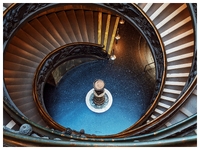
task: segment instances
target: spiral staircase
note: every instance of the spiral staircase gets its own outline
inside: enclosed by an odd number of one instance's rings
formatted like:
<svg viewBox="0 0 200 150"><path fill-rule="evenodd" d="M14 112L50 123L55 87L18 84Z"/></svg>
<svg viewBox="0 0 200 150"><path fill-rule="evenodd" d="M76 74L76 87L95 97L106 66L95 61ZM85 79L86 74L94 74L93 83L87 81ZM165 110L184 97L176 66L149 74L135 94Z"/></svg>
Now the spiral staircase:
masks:
<svg viewBox="0 0 200 150"><path fill-rule="evenodd" d="M167 3L147 3L106 5L96 4L92 5L86 4L81 4L77 5L71 4L32 4L28 5L12 4L7 4L4 4L4 58L3 63L4 95L3 123L4 127L3 132L3 143L5 147L20 146L133 146L190 146L197 147L197 141L197 47L196 38L197 30L196 24L197 4ZM66 45L81 44L85 44L94 45L102 48L108 55L112 55L112 51L115 41L115 37L121 18L130 23L132 18L128 15L130 10L137 13L136 9L148 20L157 35L163 49L163 58L164 66L160 84L159 91L147 112L135 124L118 134L101 136L95 135L90 135L75 131L71 134L65 133L63 128L57 127L50 123L45 118L42 111L37 108L41 105L37 102L33 93L36 74L41 63L45 64L48 56L55 51ZM32 131L36 136L24 135L13 132L19 130L22 124L28 124L32 126ZM144 26L146 22L142 20L138 26ZM81 63L73 62L71 67ZM152 67L159 68L159 63ZM141 33L144 35L149 33Z"/></svg>

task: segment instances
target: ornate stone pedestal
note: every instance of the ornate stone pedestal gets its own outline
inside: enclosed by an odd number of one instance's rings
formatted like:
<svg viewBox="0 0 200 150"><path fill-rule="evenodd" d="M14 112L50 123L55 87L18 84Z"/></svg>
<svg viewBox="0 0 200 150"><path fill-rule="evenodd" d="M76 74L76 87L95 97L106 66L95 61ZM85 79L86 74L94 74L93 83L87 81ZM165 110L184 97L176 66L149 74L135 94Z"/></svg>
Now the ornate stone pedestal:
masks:
<svg viewBox="0 0 200 150"><path fill-rule="evenodd" d="M99 80L97 80L93 83L93 87L95 87L89 91L86 96L86 104L89 109L94 112L98 113L102 113L106 111L111 107L113 99L112 100L112 96L111 94L108 90L104 88L105 86L105 84L103 80L97 79Z"/></svg>
<svg viewBox="0 0 200 150"><path fill-rule="evenodd" d="M94 95L93 100L94 104L99 105L99 106L103 104L104 104L105 100L105 93L104 89L105 85L104 81L99 79L100 80L96 80L93 85L94 89Z"/></svg>

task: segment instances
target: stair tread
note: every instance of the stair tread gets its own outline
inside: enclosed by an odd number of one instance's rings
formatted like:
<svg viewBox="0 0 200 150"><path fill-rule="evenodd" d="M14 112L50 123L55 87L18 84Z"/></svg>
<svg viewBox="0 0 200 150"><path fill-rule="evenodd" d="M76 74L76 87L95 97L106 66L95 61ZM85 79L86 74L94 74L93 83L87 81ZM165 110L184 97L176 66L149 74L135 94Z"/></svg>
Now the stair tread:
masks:
<svg viewBox="0 0 200 150"><path fill-rule="evenodd" d="M59 42L59 46L61 46L65 44L65 43L61 38L59 35L59 34L48 18L45 14L44 16L39 17L38 19L40 22L44 27L51 35L51 37L52 35L58 44Z"/></svg>
<svg viewBox="0 0 200 150"><path fill-rule="evenodd" d="M37 34L36 36L35 33L33 33L36 32L38 32L38 31L35 31L31 25L28 24L27 27L24 28L27 28L26 31L25 31L22 29L20 29L16 35L17 37L23 41L23 42L28 44L36 49L37 49L44 53L44 54L48 54L50 51L50 49L54 49L54 47L45 39L44 38L42 35L39 36L38 34L40 34L40 33ZM26 32L28 29L29 32L29 33ZM34 32L33 32L32 30L34 30L34 31ZM31 30L31 31L30 32L29 30Z"/></svg>
<svg viewBox="0 0 200 150"><path fill-rule="evenodd" d="M20 56L20 57L28 59L32 61L39 62L43 59L42 58L37 56L38 55L35 55L31 53L26 50L21 49L18 47L10 43L6 52L7 53L9 53Z"/></svg>
<svg viewBox="0 0 200 150"><path fill-rule="evenodd" d="M65 11L60 11L62 12L58 12L57 15L59 19L62 24L63 27L67 27L68 28L64 28L67 35L69 35L70 40L73 42L77 42L77 40L72 28L72 27L66 14Z"/></svg>
<svg viewBox="0 0 200 150"><path fill-rule="evenodd" d="M160 28L168 22L170 21L168 20L171 20L173 18L186 8L187 6L188 5L184 4L177 9L178 10L172 11L174 12L169 15L164 19L156 25L157 29L159 29Z"/></svg>
<svg viewBox="0 0 200 150"><path fill-rule="evenodd" d="M47 42L53 46L51 49L55 49L61 45L56 41L55 37L51 34L53 32L49 32L38 19L39 18L37 18L33 19L30 23L40 34L41 32L41 35L45 38Z"/></svg>
<svg viewBox="0 0 200 150"><path fill-rule="evenodd" d="M12 44L17 47L34 55L43 59L46 55L46 54L40 51L37 51L39 50L35 48L28 44L24 42L20 39L18 37L14 36L12 39L11 44Z"/></svg>
<svg viewBox="0 0 200 150"><path fill-rule="evenodd" d="M54 47L51 43L50 44L47 40L39 31L34 28L31 24L27 23L26 25L22 27L22 31L27 34L24 34L29 37L25 40L25 38L24 36L22 41L27 44L35 48L36 49L40 49L40 51L46 55L47 54L52 50L54 49ZM17 36L21 36L20 35L17 34ZM42 43L43 44L38 44L38 43ZM19 38L21 39L23 37ZM30 43L29 41L30 39Z"/></svg>
<svg viewBox="0 0 200 150"><path fill-rule="evenodd" d="M84 42L89 42L88 36L87 31L88 33L86 26L85 15L83 10L76 10L75 12L77 20L77 21L80 31L83 41Z"/></svg>
<svg viewBox="0 0 200 150"><path fill-rule="evenodd" d="M4 69L3 71L4 73L4 78L23 78L21 77L26 78L33 78L34 77L34 73L33 72L29 72L17 71Z"/></svg>
<svg viewBox="0 0 200 150"><path fill-rule="evenodd" d="M181 54L183 55L174 56L169 58L168 56L167 61L168 62L170 62L179 60L188 58L193 56L193 52L189 52L191 53Z"/></svg>
<svg viewBox="0 0 200 150"><path fill-rule="evenodd" d="M50 13L52 14L47 15L48 18L51 23L54 27L57 33L58 33L57 38L59 35L59 40L61 41L62 45L69 43L71 43L71 39L70 39L68 34L66 34L65 30L57 15L54 13Z"/></svg>
<svg viewBox="0 0 200 150"><path fill-rule="evenodd" d="M69 10L71 11L66 11L67 16L69 20L73 31L75 36L76 36L77 42L83 42L83 41L80 31L76 17L74 10Z"/></svg>
<svg viewBox="0 0 200 150"><path fill-rule="evenodd" d="M175 102L177 100L174 98L170 97L162 95L161 94L161 99L171 101L171 102Z"/></svg>
<svg viewBox="0 0 200 150"><path fill-rule="evenodd" d="M161 102L159 102L158 105L162 107L167 108L167 109L171 107L170 106Z"/></svg>
<svg viewBox="0 0 200 150"><path fill-rule="evenodd" d="M17 64L24 65L35 68L36 67L38 66L39 62L32 61L30 60L19 56L8 52L6 52L5 57L5 61L9 61L14 63Z"/></svg>

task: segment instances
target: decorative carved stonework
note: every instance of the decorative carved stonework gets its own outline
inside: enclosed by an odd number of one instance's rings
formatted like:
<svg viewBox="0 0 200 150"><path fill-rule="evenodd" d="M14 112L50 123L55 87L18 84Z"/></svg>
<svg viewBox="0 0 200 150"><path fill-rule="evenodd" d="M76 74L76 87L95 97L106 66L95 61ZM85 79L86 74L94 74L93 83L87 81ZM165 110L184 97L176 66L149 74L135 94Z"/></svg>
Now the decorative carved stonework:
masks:
<svg viewBox="0 0 200 150"><path fill-rule="evenodd" d="M25 17L31 13L36 11L41 8L48 5L48 3L30 3L26 5L26 9L23 15L23 17Z"/></svg>
<svg viewBox="0 0 200 150"><path fill-rule="evenodd" d="M193 11L195 15L196 21L197 19L197 3L192 3Z"/></svg>
<svg viewBox="0 0 200 150"><path fill-rule="evenodd" d="M16 4L10 11L8 11L4 17L3 22L3 41L6 42L10 37L13 31L15 31L19 24L20 24L25 21L24 19L29 17L33 13L37 12L37 10L43 7L48 5L49 4L41 3L32 3L28 4L24 3L18 3L20 4Z"/></svg>

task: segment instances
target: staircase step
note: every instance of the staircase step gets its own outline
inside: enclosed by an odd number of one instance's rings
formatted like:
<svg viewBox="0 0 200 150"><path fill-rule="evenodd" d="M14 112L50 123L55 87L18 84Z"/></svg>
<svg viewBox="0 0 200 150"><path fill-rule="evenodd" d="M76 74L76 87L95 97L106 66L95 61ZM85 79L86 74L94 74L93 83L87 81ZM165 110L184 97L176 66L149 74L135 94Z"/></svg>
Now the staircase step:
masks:
<svg viewBox="0 0 200 150"><path fill-rule="evenodd" d="M11 44L12 44L17 47L34 55L38 57L43 59L46 55L44 52L40 51L37 51L39 50L35 48L30 45L29 45L20 39L18 37L14 36L11 42Z"/></svg>
<svg viewBox="0 0 200 150"><path fill-rule="evenodd" d="M57 30L56 28L55 30L55 28L52 24L48 17L45 15L42 16L38 18L37 18L44 27L48 32L47 34L50 33L53 38L54 36L54 38L59 45L59 47L65 44L65 43L61 37L60 36Z"/></svg>
<svg viewBox="0 0 200 150"><path fill-rule="evenodd" d="M75 12L79 28L82 36L83 42L89 42L88 35L87 33L92 31L88 30L87 32L86 22L85 19L85 15L83 10L76 10Z"/></svg>
<svg viewBox="0 0 200 150"><path fill-rule="evenodd" d="M4 77L7 78L21 78L23 75L23 78L33 78L34 77L34 73L32 72L28 72L16 71L4 69L3 71L4 73Z"/></svg>
<svg viewBox="0 0 200 150"><path fill-rule="evenodd" d="M29 119L38 124L39 124L40 121L40 125L46 127L47 125L44 120L41 120L41 117L36 107L35 110L30 111L29 113L33 115L26 114L30 116ZM31 112L36 112L34 114Z"/></svg>
<svg viewBox="0 0 200 150"><path fill-rule="evenodd" d="M19 30L16 36L20 39L25 43L35 48L36 49L38 49L45 54L48 54L51 50L51 49L53 50L54 48L52 44L47 41L43 35L42 36L40 32L39 34L37 30L32 27L32 26L28 24L29 25L27 25L23 28ZM28 33L26 32L29 31Z"/></svg>
<svg viewBox="0 0 200 150"><path fill-rule="evenodd" d="M185 43L181 45L174 47L170 49L166 49L166 54L169 54L174 52L179 51L183 49L194 45L194 41L190 41L192 42Z"/></svg>
<svg viewBox="0 0 200 150"><path fill-rule="evenodd" d="M159 101L158 105L164 108L169 109L171 106L168 105L160 102Z"/></svg>
<svg viewBox="0 0 200 150"><path fill-rule="evenodd" d="M32 84L33 79L25 78L21 77L23 78L4 78L4 79L6 83L6 85L18 85L19 86L23 84Z"/></svg>
<svg viewBox="0 0 200 150"><path fill-rule="evenodd" d="M155 112L157 112L159 114L163 114L165 112L161 110L157 108L156 107Z"/></svg>
<svg viewBox="0 0 200 150"><path fill-rule="evenodd" d="M161 5L150 17L150 19L153 21L163 10L164 12L164 10L169 4L170 3L165 3Z"/></svg>
<svg viewBox="0 0 200 150"><path fill-rule="evenodd" d="M28 102L34 101L32 95L27 95L29 96L24 96L20 98L15 98L14 101L15 105L18 106L24 105L26 103L30 103Z"/></svg>
<svg viewBox="0 0 200 150"><path fill-rule="evenodd" d="M19 56L23 58L25 58L32 61L36 62L40 62L42 59L43 58L36 56L38 55L34 55L30 53L26 50L21 49L16 46L12 44L9 44L8 48L6 52L7 53L8 52L15 55Z"/></svg>
<svg viewBox="0 0 200 150"><path fill-rule="evenodd" d="M50 13L52 14L47 15L48 18L51 23L58 34L57 37L59 37L59 41L61 42L61 45L65 45L66 44L71 43L71 38L70 40L68 33L67 35L63 26L58 17L55 13Z"/></svg>
<svg viewBox="0 0 200 150"><path fill-rule="evenodd" d="M24 65L34 68L36 68L39 64L39 62L37 62L27 59L23 57L21 57L17 55L7 52L6 52L5 56L5 60L13 63Z"/></svg>
<svg viewBox="0 0 200 150"><path fill-rule="evenodd" d="M29 97L27 96L32 95L32 90L30 90L24 91L23 88L20 92L10 93L9 93L11 98L12 98L13 101L15 101L15 99L19 99L25 97Z"/></svg>
<svg viewBox="0 0 200 150"><path fill-rule="evenodd" d="M153 119L158 118L156 116L152 114L151 117Z"/></svg>
<svg viewBox="0 0 200 150"><path fill-rule="evenodd" d="M143 10L145 13L149 10L153 3L147 3L143 9Z"/></svg>
<svg viewBox="0 0 200 150"><path fill-rule="evenodd" d="M36 107L35 102L34 101L30 101L26 103L25 103L22 105L18 105L18 108L23 112L24 112L33 108Z"/></svg>
<svg viewBox="0 0 200 150"><path fill-rule="evenodd" d="M56 49L56 48L60 46L60 45L55 38L57 38L53 36L52 32L48 31L44 25L36 18L34 19L33 20L29 22L31 26L35 28L35 30L36 30L45 38L47 42L53 46L50 50Z"/></svg>
<svg viewBox="0 0 200 150"><path fill-rule="evenodd" d="M182 92L178 90L168 89L164 88L163 91L163 92L175 94L180 94Z"/></svg>
<svg viewBox="0 0 200 150"><path fill-rule="evenodd" d="M186 115L188 117L192 115L193 115L190 111L183 107L179 110Z"/></svg>
<svg viewBox="0 0 200 150"><path fill-rule="evenodd" d="M40 35L42 34L36 30L31 24L27 23L26 25L22 27L23 32L27 34L25 34L23 35L30 37L26 39L28 40L26 40L24 38L26 37L20 37L20 39L23 38L23 39L21 39L26 41L23 41L25 43L36 49L41 49L40 51L46 55L46 54L50 52L50 50L54 49L53 45L46 40L48 39L44 39L46 38L42 36L44 35ZM37 44L34 43L43 43L41 44L37 45L40 46L39 47L35 47ZM25 42L29 40L30 40L30 42ZM19 36L18 33L17 36ZM41 48L44 47L43 49Z"/></svg>
<svg viewBox="0 0 200 150"><path fill-rule="evenodd" d="M80 30L77 20L76 15L74 11L75 10L68 10L70 11L66 11L67 17L70 23L75 36L76 36L77 42L83 42L83 41Z"/></svg>
<svg viewBox="0 0 200 150"><path fill-rule="evenodd" d="M185 84L185 82L181 82L171 81L167 81L166 80L165 85L171 85L180 86L184 86Z"/></svg>
<svg viewBox="0 0 200 150"><path fill-rule="evenodd" d="M4 69L11 70L24 71L25 73L28 69L28 72L33 72L31 73L35 72L36 69L32 67L20 64L18 64L8 61L4 61Z"/></svg>
<svg viewBox="0 0 200 150"><path fill-rule="evenodd" d="M193 56L193 52L185 54L184 54L172 57L168 58L167 57L167 62L170 62L179 60L188 58Z"/></svg>
<svg viewBox="0 0 200 150"><path fill-rule="evenodd" d="M169 74L169 73L165 76L168 78L177 78L180 77L178 78L184 77L188 77L189 73L173 73Z"/></svg>
<svg viewBox="0 0 200 150"><path fill-rule="evenodd" d="M157 29L159 29L163 26L173 18L186 8L187 6L188 5L184 4L183 5L179 7L179 8L169 15L164 19L156 25Z"/></svg>
<svg viewBox="0 0 200 150"><path fill-rule="evenodd" d="M95 37L94 32L95 34L94 27L95 26L94 23L93 12L91 11L86 11L84 12L85 16L86 29L88 37L88 41L92 43L95 43Z"/></svg>
<svg viewBox="0 0 200 150"><path fill-rule="evenodd" d="M26 84L12 85L7 84L6 86L8 91L9 91L9 93L17 92L20 91L21 93L21 89L24 89L24 91L27 90L32 90L32 83L30 84Z"/></svg>
<svg viewBox="0 0 200 150"><path fill-rule="evenodd" d="M20 64L12 63L14 62L4 61L4 69L15 71L20 71L24 72L33 73L35 72L36 68L35 68L28 66Z"/></svg>
<svg viewBox="0 0 200 150"><path fill-rule="evenodd" d="M160 34L162 38L171 33L177 29L184 25L190 21L191 21L191 17L190 16L188 17L174 25L174 26L171 27L166 30L165 30L161 33Z"/></svg>
<svg viewBox="0 0 200 150"><path fill-rule="evenodd" d="M171 102L175 102L176 100L177 99L166 96L161 95L161 99L166 100Z"/></svg>
<svg viewBox="0 0 200 150"><path fill-rule="evenodd" d="M146 3L137 3L137 4L143 11L144 7L148 4ZM132 2L132 4L133 4L133 3Z"/></svg>
<svg viewBox="0 0 200 150"><path fill-rule="evenodd" d="M166 41L164 41L164 45L166 46L179 40L182 39L187 36L193 34L193 29L191 29L174 37ZM183 48L191 46L190 44L194 45L194 44L193 40L192 42L186 43L182 45L176 47L181 47L183 50ZM166 50L166 51L167 55L169 52L167 52L169 50Z"/></svg>
<svg viewBox="0 0 200 150"><path fill-rule="evenodd" d="M57 15L61 23L64 28L66 33L69 37L71 42L77 42L77 41L76 37L72 28L72 25L71 25L69 20L65 12L66 11L60 11L62 12L58 12Z"/></svg>
<svg viewBox="0 0 200 150"><path fill-rule="evenodd" d="M169 70L178 69L191 67L192 63L187 63L183 64L175 65L167 66L167 70Z"/></svg>

